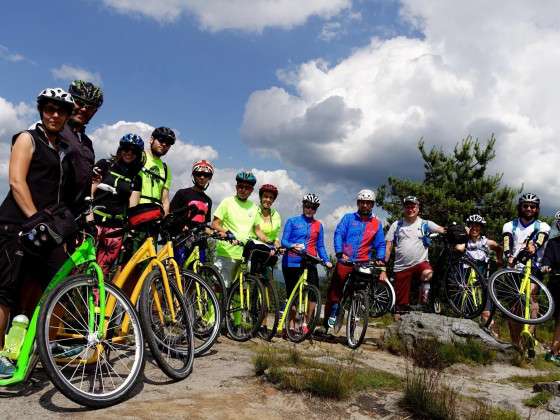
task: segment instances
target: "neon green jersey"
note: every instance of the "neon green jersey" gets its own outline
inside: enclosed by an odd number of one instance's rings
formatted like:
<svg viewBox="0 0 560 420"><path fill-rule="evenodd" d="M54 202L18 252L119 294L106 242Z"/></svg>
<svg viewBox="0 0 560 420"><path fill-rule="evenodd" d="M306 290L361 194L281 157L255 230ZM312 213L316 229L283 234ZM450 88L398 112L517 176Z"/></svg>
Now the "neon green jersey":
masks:
<svg viewBox="0 0 560 420"><path fill-rule="evenodd" d="M235 196L224 199L219 205L214 214L214 216L221 220L223 228L233 233L237 239L244 242L253 235L254 227L258 208L251 200L241 201ZM224 241L218 241L216 247L216 252L217 256L228 257L234 260L238 260L242 259L242 247L238 245L233 245Z"/></svg>
<svg viewBox="0 0 560 420"><path fill-rule="evenodd" d="M258 225L266 237L268 241L273 242L278 239L281 227L281 218L279 213L275 209L271 209L270 221L265 221L262 215L262 211L259 205L255 222L255 225ZM253 232L254 237L256 238L256 234Z"/></svg>
<svg viewBox="0 0 560 420"><path fill-rule="evenodd" d="M163 191L165 189L170 190L171 182L171 174L169 169L165 163L159 158L154 156L150 153L146 151L145 156L145 165L139 173L142 181L141 196L139 204L156 202L156 203L161 204Z"/></svg>

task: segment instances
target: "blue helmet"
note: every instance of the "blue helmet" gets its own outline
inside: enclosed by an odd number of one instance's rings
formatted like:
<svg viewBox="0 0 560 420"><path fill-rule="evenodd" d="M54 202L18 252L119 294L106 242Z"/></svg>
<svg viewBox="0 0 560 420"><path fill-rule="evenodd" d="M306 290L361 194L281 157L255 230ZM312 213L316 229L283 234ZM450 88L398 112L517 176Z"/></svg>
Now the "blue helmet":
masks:
<svg viewBox="0 0 560 420"><path fill-rule="evenodd" d="M257 182L256 178L252 172L248 172L242 171L236 175L236 182L244 182L250 184L250 185L255 186L256 182Z"/></svg>
<svg viewBox="0 0 560 420"><path fill-rule="evenodd" d="M130 146L137 148L139 152L143 151L144 149L144 143L143 139L139 136L135 134L131 133L125 135L121 138L119 143L119 147Z"/></svg>

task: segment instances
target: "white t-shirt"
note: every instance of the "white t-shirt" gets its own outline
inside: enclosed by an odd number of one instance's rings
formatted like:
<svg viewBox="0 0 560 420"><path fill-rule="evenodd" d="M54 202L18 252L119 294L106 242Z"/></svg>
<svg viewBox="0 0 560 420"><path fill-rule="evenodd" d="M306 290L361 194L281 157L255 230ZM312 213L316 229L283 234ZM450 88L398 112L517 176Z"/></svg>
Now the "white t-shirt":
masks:
<svg viewBox="0 0 560 420"><path fill-rule="evenodd" d="M513 220L504 224L502 232L512 234L513 238L513 242L511 250L514 257L516 257L521 250L525 247L526 242L535 230L535 220L525 226L520 219L517 219L517 227L513 233ZM548 234L552 228L545 222L539 220L539 231L533 235L532 241L536 240L536 235L541 232ZM544 246L537 251L537 261L541 260L544 253Z"/></svg>
<svg viewBox="0 0 560 420"><path fill-rule="evenodd" d="M487 262L489 258L489 251L488 240L485 236L481 236L477 241L472 241L470 238L466 246L466 254L470 257L476 261Z"/></svg>
<svg viewBox="0 0 560 420"><path fill-rule="evenodd" d="M428 248L424 246L423 240L422 223L422 219L418 217L415 222L409 224L403 218L402 225L399 230L395 250L395 255L394 272L398 272L414 266L420 263L428 260ZM399 222L395 221L388 230L386 237L387 241L394 241L397 228ZM427 221L429 233L434 233L440 226L431 221Z"/></svg>

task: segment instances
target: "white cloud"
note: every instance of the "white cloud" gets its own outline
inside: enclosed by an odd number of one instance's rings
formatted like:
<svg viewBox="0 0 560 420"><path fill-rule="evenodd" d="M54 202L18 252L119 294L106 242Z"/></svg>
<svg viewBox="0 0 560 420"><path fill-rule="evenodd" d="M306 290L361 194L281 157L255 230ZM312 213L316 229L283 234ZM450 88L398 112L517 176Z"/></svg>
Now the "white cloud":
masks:
<svg viewBox="0 0 560 420"><path fill-rule="evenodd" d="M327 19L350 7L351 0L251 0L163 0L156 2L149 0L103 0L106 5L122 13L130 13L139 14L163 22L174 21L184 14L192 14L197 18L203 28L212 31L231 29L253 32L259 32L268 27L278 27L288 29L306 22L309 17L316 16Z"/></svg>
<svg viewBox="0 0 560 420"><path fill-rule="evenodd" d="M12 62L18 62L26 60L26 58L21 54L12 52L9 48L5 46L0 44L0 59L1 59Z"/></svg>
<svg viewBox="0 0 560 420"><path fill-rule="evenodd" d="M99 73L94 73L82 68L76 66L72 66L67 64L64 64L59 67L51 70L52 75L56 79L67 81L72 81L78 79L88 81L97 85L101 85L101 77Z"/></svg>
<svg viewBox="0 0 560 420"><path fill-rule="evenodd" d="M253 148L278 157L286 164L305 169L319 181L346 182L355 187L381 183L389 176L420 177L424 169L415 144L423 136L428 145L438 145L448 149L469 133L486 140L493 131L497 137L497 158L491 170L505 173L505 181L516 186L524 183L526 188L542 194L547 202L560 199L560 182L556 174L555 136L560 130L560 85L556 81L560 68L560 9L557 2L542 2L537 5L519 1L508 2L507 9L496 2L404 1L401 13L404 19L425 35L422 39L399 37L384 40L375 39L335 65L328 65L321 58L301 64L296 71L279 72L280 81L289 87L277 86L254 92L248 99L241 131L244 141Z"/></svg>

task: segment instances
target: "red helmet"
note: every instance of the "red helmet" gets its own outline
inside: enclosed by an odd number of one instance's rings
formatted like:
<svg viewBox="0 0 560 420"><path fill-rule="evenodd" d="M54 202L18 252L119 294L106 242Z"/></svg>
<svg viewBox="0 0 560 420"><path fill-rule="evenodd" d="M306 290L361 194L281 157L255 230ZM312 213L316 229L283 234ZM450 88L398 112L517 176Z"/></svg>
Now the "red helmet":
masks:
<svg viewBox="0 0 560 420"><path fill-rule="evenodd" d="M213 175L214 171L214 167L213 166L209 161L205 160L199 160L194 163L192 167L192 173L199 172L206 172L212 175Z"/></svg>
<svg viewBox="0 0 560 420"><path fill-rule="evenodd" d="M276 199L278 195L278 190L274 185L270 184L265 184L261 186L259 190L259 196L261 199L264 192L269 192L273 194L274 195L274 199Z"/></svg>

